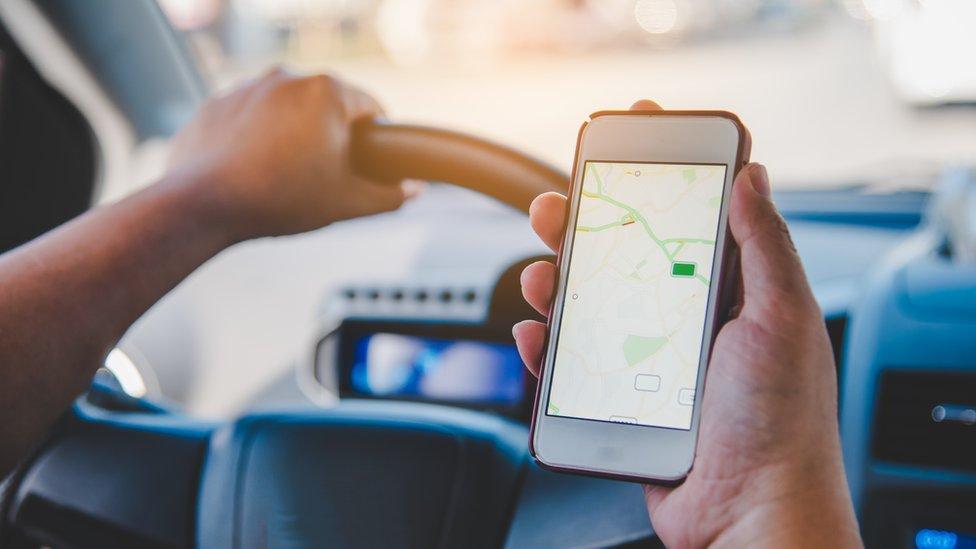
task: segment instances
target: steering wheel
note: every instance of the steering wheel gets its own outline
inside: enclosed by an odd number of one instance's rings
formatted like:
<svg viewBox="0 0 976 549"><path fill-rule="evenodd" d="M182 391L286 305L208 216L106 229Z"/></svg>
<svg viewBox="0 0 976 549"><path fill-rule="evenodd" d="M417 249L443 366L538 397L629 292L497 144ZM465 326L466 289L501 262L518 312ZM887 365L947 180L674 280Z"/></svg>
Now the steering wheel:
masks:
<svg viewBox="0 0 976 549"><path fill-rule="evenodd" d="M356 547L639 546L652 536L639 487L630 484L547 473L536 467L527 454L527 428L515 422L485 413L424 404L381 401L345 401L334 409L252 414L228 423L204 423L115 395L100 395L102 406L93 406L91 395L79 403L8 487L0 515L9 519L0 529L0 545L10 540L57 546L226 547L262 547L270 544ZM445 130L364 120L354 128L353 161L356 171L375 179L394 181L409 178L448 182L495 198L525 213L537 194L568 189L567 174L502 145Z"/></svg>
<svg viewBox="0 0 976 549"><path fill-rule="evenodd" d="M492 197L526 213L531 202L537 195L550 191L566 192L569 185L568 175L538 160L505 146L449 130L412 125L394 124L378 120L363 120L355 125L353 135L353 167L360 173L374 180L397 181L404 179L415 179L451 183Z"/></svg>

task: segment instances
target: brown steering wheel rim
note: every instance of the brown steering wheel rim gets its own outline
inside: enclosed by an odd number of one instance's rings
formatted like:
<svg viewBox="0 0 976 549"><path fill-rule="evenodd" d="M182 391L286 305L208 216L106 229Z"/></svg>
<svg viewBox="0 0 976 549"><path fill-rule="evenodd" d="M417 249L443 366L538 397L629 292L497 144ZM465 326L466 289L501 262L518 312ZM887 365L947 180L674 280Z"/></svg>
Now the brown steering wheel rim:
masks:
<svg viewBox="0 0 976 549"><path fill-rule="evenodd" d="M458 132L437 128L364 119L354 125L352 143L352 164L356 172L371 179L382 181L399 181L405 179L415 179L448 183L469 189L494 198L514 208L527 213L532 200L540 194L552 191L567 193L570 179L567 174L542 161L503 145Z"/></svg>

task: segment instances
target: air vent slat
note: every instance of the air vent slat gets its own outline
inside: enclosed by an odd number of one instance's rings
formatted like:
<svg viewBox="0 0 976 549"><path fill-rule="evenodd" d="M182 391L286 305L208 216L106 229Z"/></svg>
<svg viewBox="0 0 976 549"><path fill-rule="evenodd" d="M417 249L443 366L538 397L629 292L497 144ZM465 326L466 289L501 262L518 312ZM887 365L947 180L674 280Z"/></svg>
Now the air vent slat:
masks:
<svg viewBox="0 0 976 549"><path fill-rule="evenodd" d="M883 373L879 387L872 443L872 454L876 459L907 464L930 466L952 469L976 470L976 425L957 420L941 418L942 414L935 414L940 420L933 419L933 409L939 406L954 406L953 410L966 410L970 407L976 408L976 373L919 371L889 371ZM958 415L964 419L968 417L963 413Z"/></svg>

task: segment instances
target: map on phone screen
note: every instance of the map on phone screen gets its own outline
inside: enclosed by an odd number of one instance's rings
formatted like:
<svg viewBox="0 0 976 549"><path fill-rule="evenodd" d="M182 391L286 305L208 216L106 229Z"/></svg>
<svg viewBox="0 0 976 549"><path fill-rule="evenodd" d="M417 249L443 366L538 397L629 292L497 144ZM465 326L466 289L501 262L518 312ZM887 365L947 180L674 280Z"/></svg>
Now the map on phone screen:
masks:
<svg viewBox="0 0 976 549"><path fill-rule="evenodd" d="M582 190L569 261L565 299L556 341L556 350L547 410L548 415L680 429L690 429L704 334L706 312L727 166L708 164L629 163L587 161L584 167Z"/></svg>

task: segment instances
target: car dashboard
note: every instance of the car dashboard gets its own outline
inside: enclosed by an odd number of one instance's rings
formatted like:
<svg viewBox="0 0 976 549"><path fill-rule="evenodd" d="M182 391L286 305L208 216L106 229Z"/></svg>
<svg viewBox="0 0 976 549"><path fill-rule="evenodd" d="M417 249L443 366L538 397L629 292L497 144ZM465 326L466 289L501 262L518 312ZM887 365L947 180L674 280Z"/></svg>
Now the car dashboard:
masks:
<svg viewBox="0 0 976 549"><path fill-rule="evenodd" d="M510 332L513 322L538 316L520 298L519 273L527 263L550 256L533 256L511 262L488 285L466 281L361 283L340 288L323 301L313 335L295 372L255 398L254 410L230 423L195 421L140 401L119 402L117 394L94 391L75 409L79 430L51 445L21 478L7 515L19 536L54 545L80 536L96 545L121 541L140 546L177 546L192 539L215 546L247 545L278 537L367 545L389 539L447 539L462 545L475 536L489 546L659 547L644 507L642 489L634 484L546 472L531 462L526 447L534 383L517 358ZM847 189L812 197L833 202L830 207L786 193L777 197L822 309L837 359L846 470L868 547L959 547L975 534L976 482L973 471L976 338L976 269L953 261L942 232L924 214L929 193L864 194L863 190ZM92 486L111 486L113 496L91 502ZM317 520L288 520L306 513L316 509ZM455 493L480 503L455 504ZM196 518L186 516L186 505L197 505ZM431 521L452 512L453 523ZM413 501L408 515L396 501ZM428 494L424 501L410 499L419 491ZM357 513L372 508L369 518Z"/></svg>

